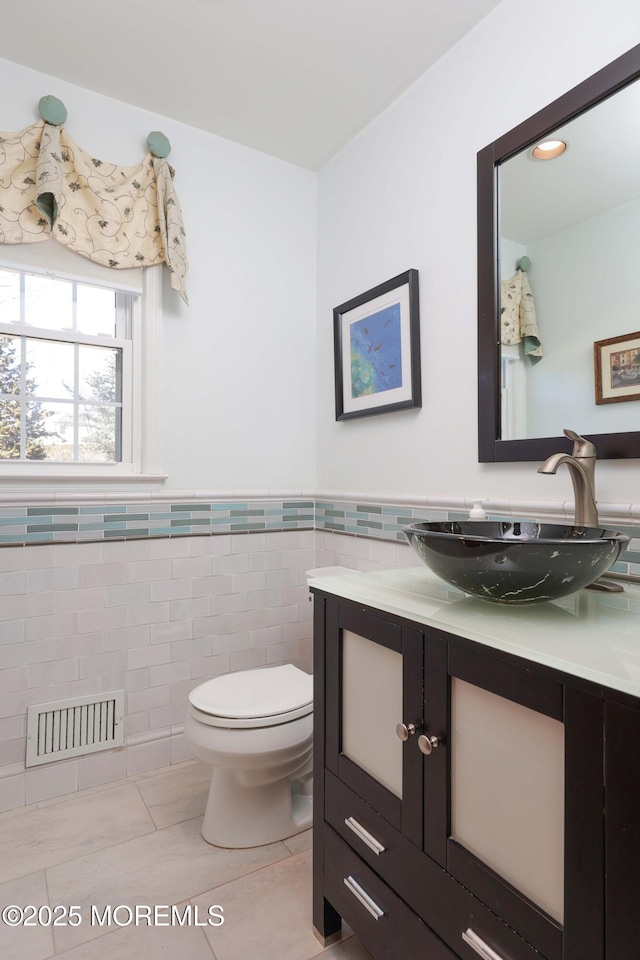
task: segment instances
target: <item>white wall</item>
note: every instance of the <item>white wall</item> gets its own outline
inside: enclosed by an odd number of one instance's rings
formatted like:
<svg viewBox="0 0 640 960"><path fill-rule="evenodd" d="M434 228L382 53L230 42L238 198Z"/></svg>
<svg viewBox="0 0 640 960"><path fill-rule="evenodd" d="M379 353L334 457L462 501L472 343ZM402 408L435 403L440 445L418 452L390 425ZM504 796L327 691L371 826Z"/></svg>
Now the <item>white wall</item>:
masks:
<svg viewBox="0 0 640 960"><path fill-rule="evenodd" d="M380 493L554 499L572 497L568 478L537 476L535 464L478 464L476 430L476 152L640 41L640 7L635 0L615 0L604 6L596 0L541 0L533 5L522 0L506 0L452 49L397 102L336 156L320 173L318 221L318 490ZM423 409L340 423L334 421L332 363L332 307L413 266L420 271ZM638 461L599 464L598 491L600 501L631 502L637 495Z"/></svg>
<svg viewBox="0 0 640 960"><path fill-rule="evenodd" d="M530 244L528 250L532 265L530 273L545 356L543 361L527 370L528 423L530 436L557 435L562 416L569 423L585 424L584 431L593 433L637 430L640 425L640 401L598 405L594 402L594 375L593 342L635 332L640 326L636 277L640 228L640 201L615 209ZM557 392L558 383L564 384L567 395L561 405ZM574 332L570 338L566 336L568 326Z"/></svg>
<svg viewBox="0 0 640 960"><path fill-rule="evenodd" d="M0 130L17 131L38 120L37 104L41 96L52 93L64 101L68 110L67 131L80 146L99 157L125 166L141 161L146 151L145 139L151 130L162 130L172 142L170 161L177 171L175 181L185 220L190 268L188 283L190 308L166 285L162 359L162 436L167 487L231 491L235 489L312 489L315 463L314 397L316 174L196 129L104 97L0 59L0 87L4 92L0 114Z"/></svg>

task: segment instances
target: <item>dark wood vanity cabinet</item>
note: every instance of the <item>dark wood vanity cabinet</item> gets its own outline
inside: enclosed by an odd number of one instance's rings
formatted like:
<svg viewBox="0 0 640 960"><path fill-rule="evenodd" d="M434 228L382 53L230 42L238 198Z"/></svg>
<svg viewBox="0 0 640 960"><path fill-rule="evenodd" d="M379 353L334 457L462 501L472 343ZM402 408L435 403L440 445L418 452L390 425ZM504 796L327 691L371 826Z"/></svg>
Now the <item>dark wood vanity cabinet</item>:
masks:
<svg viewBox="0 0 640 960"><path fill-rule="evenodd" d="M373 608L315 591L314 926L325 943L347 922L376 960L446 960L636 960L640 955L639 902L640 840L640 715L631 698L621 694L609 701L601 689L539 665Z"/></svg>

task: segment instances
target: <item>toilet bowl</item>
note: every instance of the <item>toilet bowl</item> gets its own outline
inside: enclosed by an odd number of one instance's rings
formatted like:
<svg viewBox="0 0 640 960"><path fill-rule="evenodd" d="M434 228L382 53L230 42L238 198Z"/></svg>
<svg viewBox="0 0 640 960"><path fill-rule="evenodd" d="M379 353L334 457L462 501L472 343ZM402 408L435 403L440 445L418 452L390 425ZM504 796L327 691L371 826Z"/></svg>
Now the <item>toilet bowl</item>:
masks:
<svg viewBox="0 0 640 960"><path fill-rule="evenodd" d="M227 674L207 681L191 691L184 732L196 756L214 767L201 831L205 841L220 846L238 848L262 845L287 838L310 827L312 818L311 779L312 774L313 678L291 664Z"/></svg>

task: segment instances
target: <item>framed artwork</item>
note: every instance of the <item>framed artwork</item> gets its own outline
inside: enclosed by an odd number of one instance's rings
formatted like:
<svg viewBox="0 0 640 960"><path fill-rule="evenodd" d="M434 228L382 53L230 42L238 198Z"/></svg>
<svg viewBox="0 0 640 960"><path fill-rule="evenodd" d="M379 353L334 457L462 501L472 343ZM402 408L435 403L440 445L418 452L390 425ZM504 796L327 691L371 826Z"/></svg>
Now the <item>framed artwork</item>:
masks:
<svg viewBox="0 0 640 960"><path fill-rule="evenodd" d="M640 331L594 342L595 390L596 404L640 400Z"/></svg>
<svg viewBox="0 0 640 960"><path fill-rule="evenodd" d="M411 269L334 308L334 343L336 420L345 420L421 406L418 270Z"/></svg>

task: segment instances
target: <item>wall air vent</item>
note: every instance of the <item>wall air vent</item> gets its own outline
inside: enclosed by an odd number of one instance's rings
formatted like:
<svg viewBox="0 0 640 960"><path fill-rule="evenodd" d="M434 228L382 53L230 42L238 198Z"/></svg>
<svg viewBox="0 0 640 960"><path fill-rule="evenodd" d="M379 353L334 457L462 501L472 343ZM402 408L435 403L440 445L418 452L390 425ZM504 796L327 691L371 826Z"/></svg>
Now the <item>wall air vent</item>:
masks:
<svg viewBox="0 0 640 960"><path fill-rule="evenodd" d="M45 704L32 705L27 708L27 744L26 767L79 756L124 745L124 691L116 691L98 695L93 695Z"/></svg>

